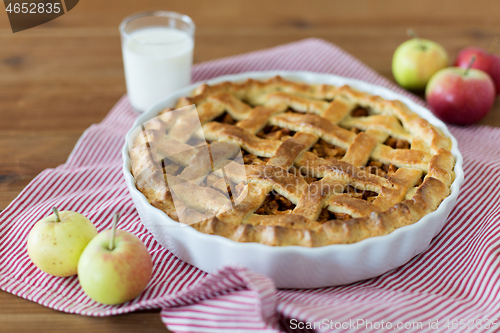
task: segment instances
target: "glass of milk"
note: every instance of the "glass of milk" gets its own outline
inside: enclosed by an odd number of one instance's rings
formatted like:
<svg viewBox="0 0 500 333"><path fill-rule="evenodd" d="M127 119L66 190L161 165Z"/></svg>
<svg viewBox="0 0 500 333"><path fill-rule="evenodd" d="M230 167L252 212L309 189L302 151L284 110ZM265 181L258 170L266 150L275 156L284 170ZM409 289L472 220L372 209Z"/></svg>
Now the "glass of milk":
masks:
<svg viewBox="0 0 500 333"><path fill-rule="evenodd" d="M173 12L158 11L135 14L125 18L119 26L122 43L122 51L127 89L130 102L137 111L145 111L159 102L176 90L186 86L190 83L193 54L195 25L188 16Z"/></svg>

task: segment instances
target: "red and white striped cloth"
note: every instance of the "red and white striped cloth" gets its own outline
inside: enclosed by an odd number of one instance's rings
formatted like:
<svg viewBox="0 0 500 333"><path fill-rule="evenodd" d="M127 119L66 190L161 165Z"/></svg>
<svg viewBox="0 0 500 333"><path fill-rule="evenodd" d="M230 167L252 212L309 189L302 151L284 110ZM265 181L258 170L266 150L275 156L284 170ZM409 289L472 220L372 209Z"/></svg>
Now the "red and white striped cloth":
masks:
<svg viewBox="0 0 500 333"><path fill-rule="evenodd" d="M0 215L0 289L57 310L91 316L108 316L142 309L161 308L161 318L171 331L178 332L276 332L301 327L297 320L315 327L317 332L336 331L405 331L447 331L447 320L451 331L463 331L467 329L452 329L462 320L467 328L483 326L481 331L496 331L493 321L500 316L500 279L499 275L500 223L500 129L481 126L449 127L457 139L464 157L466 179L457 203L443 231L433 241L429 249L403 266L379 277L344 286L307 290L277 290L270 279L239 267L227 267L214 274L209 275L179 260L155 241L142 224L132 202L122 177L120 152L124 141L124 135L138 115L131 110L127 97L123 97L100 124L93 125L84 133L65 164L42 172L24 190ZM31 263L26 250L27 235L34 223L50 213L53 206L82 213L92 220L100 231L110 228L114 211L123 212L119 227L140 236L150 251L154 262L154 275L146 291L137 299L119 306L104 306L90 300L81 290L77 277L67 278L52 277L40 271ZM399 88L339 48L320 39L309 39L273 48L195 65L192 81L205 80L216 76L247 71L272 70L304 70L342 75L384 86L409 96L418 102L423 102Z"/></svg>

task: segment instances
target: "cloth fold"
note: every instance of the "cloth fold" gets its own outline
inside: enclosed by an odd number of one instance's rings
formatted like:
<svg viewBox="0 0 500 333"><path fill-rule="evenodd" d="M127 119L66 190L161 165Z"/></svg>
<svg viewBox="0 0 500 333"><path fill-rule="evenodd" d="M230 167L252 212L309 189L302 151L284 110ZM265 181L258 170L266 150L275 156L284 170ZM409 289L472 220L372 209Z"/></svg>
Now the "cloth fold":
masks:
<svg viewBox="0 0 500 333"><path fill-rule="evenodd" d="M500 315L500 304L496 301L500 288L499 268L500 228L500 129L483 126L458 127L450 126L463 155L466 178L457 203L443 231L433 240L429 249L405 265L376 278L343 286L306 290L277 290L270 279L240 267L225 267L210 275L178 259L158 244L142 224L130 198L121 171L121 150L125 135L137 116L124 96L113 108L101 123L92 126L84 132L65 164L41 172L0 215L0 289L60 311L91 316L108 316L142 309L161 308L162 321L174 332L276 332L310 328L319 332L445 331L448 326L464 332L473 320L482 320L481 327L486 331L496 331L500 324L493 321ZM132 301L118 306L105 306L92 301L81 290L77 277L57 278L41 272L30 262L26 249L27 235L36 221L49 214L52 206L82 213L94 222L99 231L110 229L114 212L122 212L119 228L135 233L148 247L154 262L153 277L145 292ZM398 87L339 48L320 39L308 39L274 48L207 62L194 66L193 81L201 81L221 75L250 71L279 70L302 70L335 74L358 79L386 87L403 94L422 104L421 100ZM460 319L468 325L460 325Z"/></svg>

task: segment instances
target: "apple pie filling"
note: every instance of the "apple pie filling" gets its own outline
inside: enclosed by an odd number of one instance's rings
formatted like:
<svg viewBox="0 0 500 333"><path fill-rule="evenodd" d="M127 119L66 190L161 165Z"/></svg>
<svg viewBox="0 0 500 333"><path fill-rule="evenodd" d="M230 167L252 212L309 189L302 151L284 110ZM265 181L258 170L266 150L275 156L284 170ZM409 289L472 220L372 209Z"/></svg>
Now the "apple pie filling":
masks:
<svg viewBox="0 0 500 333"><path fill-rule="evenodd" d="M354 117L365 117L369 116L370 112L368 109L358 106L356 109L355 107L351 113L351 116Z"/></svg>
<svg viewBox="0 0 500 333"><path fill-rule="evenodd" d="M289 200L285 197L279 194L272 190L266 197L265 201L262 205L255 213L261 215L280 215L291 214L296 205Z"/></svg>
<svg viewBox="0 0 500 333"><path fill-rule="evenodd" d="M319 223L323 223L328 221L331 220L347 220L352 218L352 216L348 214L332 212L325 208L324 207L321 211L319 216L317 220Z"/></svg>
<svg viewBox="0 0 500 333"><path fill-rule="evenodd" d="M273 191L269 193L261 207L257 210L255 214L264 215L291 214L295 206L292 202L285 197ZM231 200L239 196L245 187L245 183L234 184L211 173L204 181L203 185L210 187L230 196ZM347 150L329 143L320 138L308 151L323 159L343 159ZM255 135L263 139L284 141L292 137L296 132L274 125L268 125ZM398 168L392 164L388 165L378 161L369 160L366 166L359 168L381 177L388 178L396 172ZM378 196L376 192L364 190L359 190L349 185L343 192L354 198L372 202ZM266 165L269 158L256 156L242 149L243 163L247 165ZM324 208L317 221L322 222L334 219L345 220L352 218L349 214L332 212ZM309 184L321 180L308 174L306 170L293 166L287 171L302 178ZM182 171L182 167L164 158L162 165L165 174L177 175ZM396 149L410 149L410 143L404 140L388 137L384 144ZM235 126L236 122L229 113L225 112L213 121ZM350 113L354 117L366 117L370 115L370 110L358 106ZM357 134L364 131L352 126L349 130ZM201 139L200 142L190 142L194 147L202 144ZM297 113L292 108L287 111Z"/></svg>
<svg viewBox="0 0 500 333"><path fill-rule="evenodd" d="M278 215L291 214L295 206L290 200L272 190L266 197L264 202L255 213L259 215ZM245 183L235 184L211 173L204 181L203 185L213 188L227 195L232 199L239 196L245 187ZM346 155L346 150L342 148L329 143L321 138L308 150L319 158L340 160ZM294 136L296 132L274 125L268 125L255 135L262 139L284 141ZM358 168L387 179L399 169L391 164L387 165L381 162L370 159L366 166ZM354 198L373 202L378 195L375 191L359 190L349 184L343 192ZM349 214L333 212L323 208L317 221L321 223L331 220L347 220L353 218ZM269 158L256 156L242 149L243 164L248 165L266 165ZM302 178L309 184L321 180L308 174L306 170L292 166L287 171ZM177 175L182 171L182 167L166 159L161 163L165 174ZM396 149L410 149L410 143L404 140L388 137L384 144ZM213 121L225 124L234 125L238 122L225 112ZM370 115L370 110L358 106L352 111L351 116L356 117L366 117ZM349 130L357 134L364 131L352 126ZM190 142L194 146L202 144L201 142ZM296 113L292 108L287 111Z"/></svg>

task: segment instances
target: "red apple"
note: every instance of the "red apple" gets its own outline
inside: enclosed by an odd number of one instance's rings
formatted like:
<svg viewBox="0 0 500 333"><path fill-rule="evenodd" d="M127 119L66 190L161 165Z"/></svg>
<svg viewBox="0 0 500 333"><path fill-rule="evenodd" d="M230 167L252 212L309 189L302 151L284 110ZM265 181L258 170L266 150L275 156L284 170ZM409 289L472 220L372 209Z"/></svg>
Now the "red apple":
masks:
<svg viewBox="0 0 500 333"><path fill-rule="evenodd" d="M485 116L492 108L495 98L495 88L494 83L488 74L478 69L465 69L458 67L450 67L438 71L431 79L426 89L426 99L429 106L432 111L437 117L446 122L459 125L465 125L475 123Z"/></svg>
<svg viewBox="0 0 500 333"><path fill-rule="evenodd" d="M481 48L475 47L469 47L460 51L455 62L455 66L467 68L473 56L477 57L476 58L471 68L479 69L487 73L492 79L495 85L496 89L496 95L500 94L500 57L489 53L485 50Z"/></svg>

